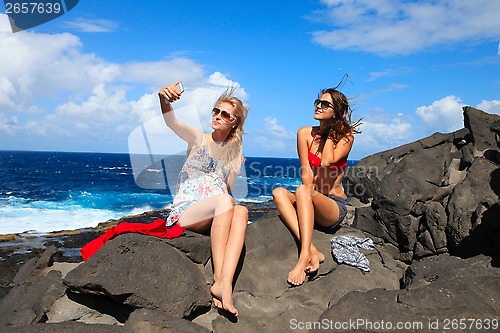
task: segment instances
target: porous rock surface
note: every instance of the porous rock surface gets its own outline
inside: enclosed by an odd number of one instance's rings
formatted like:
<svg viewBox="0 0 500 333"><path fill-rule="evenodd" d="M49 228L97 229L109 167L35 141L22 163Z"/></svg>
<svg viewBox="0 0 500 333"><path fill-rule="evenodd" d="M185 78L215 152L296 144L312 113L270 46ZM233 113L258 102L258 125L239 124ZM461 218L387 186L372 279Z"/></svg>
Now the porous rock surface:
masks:
<svg viewBox="0 0 500 333"><path fill-rule="evenodd" d="M469 257L481 254L492 256L495 262L500 261L500 157L498 127L500 116L486 113L471 107L464 107L464 128L455 132L447 134L436 133L431 136L403 146L364 158L355 166L348 171L344 181L349 194L370 205L356 210L354 226L398 247L400 251L400 260L410 263L415 259L443 253L448 253L462 257Z"/></svg>

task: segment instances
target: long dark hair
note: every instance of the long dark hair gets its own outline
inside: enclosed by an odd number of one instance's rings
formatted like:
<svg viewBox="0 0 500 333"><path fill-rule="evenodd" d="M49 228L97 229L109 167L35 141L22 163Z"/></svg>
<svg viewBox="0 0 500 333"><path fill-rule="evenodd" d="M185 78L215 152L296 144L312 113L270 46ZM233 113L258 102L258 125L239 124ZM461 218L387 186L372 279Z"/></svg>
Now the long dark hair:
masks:
<svg viewBox="0 0 500 333"><path fill-rule="evenodd" d="M326 122L326 126L318 132L323 142L324 142L329 138L331 138L336 146L342 138L345 138L348 134L361 133L357 128L361 123L361 119L352 124L351 117L352 111L350 107L349 102L346 96L335 88L327 88L321 90L318 96L319 99L322 94L328 94L332 97L334 112L334 117Z"/></svg>

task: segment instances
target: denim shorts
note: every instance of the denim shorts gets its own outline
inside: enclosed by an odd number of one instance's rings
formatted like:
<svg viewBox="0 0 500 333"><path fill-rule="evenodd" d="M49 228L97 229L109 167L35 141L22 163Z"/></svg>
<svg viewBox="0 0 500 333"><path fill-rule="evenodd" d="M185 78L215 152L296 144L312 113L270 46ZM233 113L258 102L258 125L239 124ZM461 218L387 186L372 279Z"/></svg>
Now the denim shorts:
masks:
<svg viewBox="0 0 500 333"><path fill-rule="evenodd" d="M347 214L347 208L348 200L334 195L326 195L330 198L336 202L338 206L339 210L339 218L337 222L333 227L335 227L341 223L344 219Z"/></svg>

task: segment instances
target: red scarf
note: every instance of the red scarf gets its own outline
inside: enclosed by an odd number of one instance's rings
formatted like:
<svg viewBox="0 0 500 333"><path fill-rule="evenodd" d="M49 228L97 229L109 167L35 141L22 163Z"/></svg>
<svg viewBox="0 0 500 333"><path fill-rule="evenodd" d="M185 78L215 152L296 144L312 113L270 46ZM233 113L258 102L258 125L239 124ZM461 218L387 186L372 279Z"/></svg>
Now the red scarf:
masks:
<svg viewBox="0 0 500 333"><path fill-rule="evenodd" d="M185 229L176 224L174 224L171 228L167 228L166 225L165 220L159 218L151 223L145 223L123 222L117 225L107 229L105 233L83 246L80 252L85 261L93 255L109 240L123 233L136 233L170 239L172 238L176 238L182 235Z"/></svg>

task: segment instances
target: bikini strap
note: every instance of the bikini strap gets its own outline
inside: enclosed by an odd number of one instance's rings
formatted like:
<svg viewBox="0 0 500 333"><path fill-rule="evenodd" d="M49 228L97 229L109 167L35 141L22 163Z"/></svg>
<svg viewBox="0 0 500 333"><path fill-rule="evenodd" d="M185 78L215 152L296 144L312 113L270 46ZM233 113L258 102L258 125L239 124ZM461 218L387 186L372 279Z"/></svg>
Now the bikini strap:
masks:
<svg viewBox="0 0 500 333"><path fill-rule="evenodd" d="M316 135L313 135L312 132L313 129L311 129L311 134L312 138L311 143L309 147L309 151L310 151L314 142Z"/></svg>

